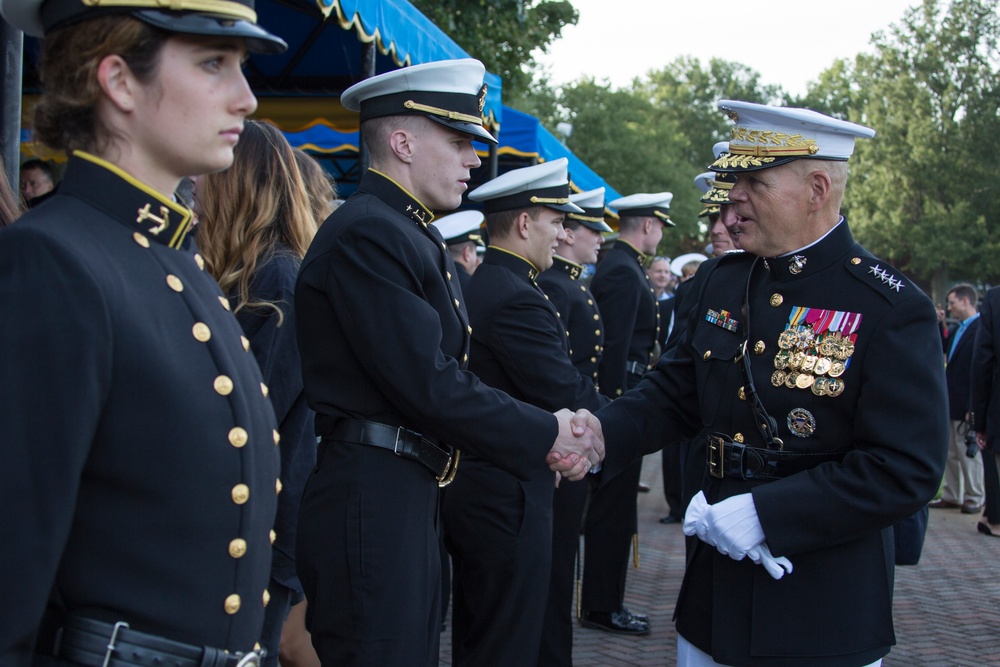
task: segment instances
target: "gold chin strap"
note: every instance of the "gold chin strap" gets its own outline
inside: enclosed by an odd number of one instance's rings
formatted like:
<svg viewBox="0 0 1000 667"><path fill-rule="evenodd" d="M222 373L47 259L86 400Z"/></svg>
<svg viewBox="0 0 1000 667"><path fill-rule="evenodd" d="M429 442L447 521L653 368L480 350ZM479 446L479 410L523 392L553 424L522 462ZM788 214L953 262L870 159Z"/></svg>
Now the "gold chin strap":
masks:
<svg viewBox="0 0 1000 667"><path fill-rule="evenodd" d="M253 9L243 4L227 0L82 0L87 7L131 7L143 9L151 9L167 11L192 11L208 13L221 16L245 20L256 25L257 15Z"/></svg>
<svg viewBox="0 0 1000 667"><path fill-rule="evenodd" d="M453 120L482 125L482 121L481 117L474 116L418 103L412 100L407 100L403 105L405 108L413 110L443 117Z"/></svg>
<svg viewBox="0 0 1000 667"><path fill-rule="evenodd" d="M454 479L456 475L460 457L460 451L456 449L453 455L449 460L448 464L443 474L437 478L438 486L442 488L450 484Z"/></svg>
<svg viewBox="0 0 1000 667"><path fill-rule="evenodd" d="M603 217L593 217L572 213L566 214L570 219L582 221L587 221L596 223L605 222Z"/></svg>
<svg viewBox="0 0 1000 667"><path fill-rule="evenodd" d="M529 201L534 204L555 204L564 205L569 203L570 201L568 197L564 198L545 198L534 196L532 196Z"/></svg>

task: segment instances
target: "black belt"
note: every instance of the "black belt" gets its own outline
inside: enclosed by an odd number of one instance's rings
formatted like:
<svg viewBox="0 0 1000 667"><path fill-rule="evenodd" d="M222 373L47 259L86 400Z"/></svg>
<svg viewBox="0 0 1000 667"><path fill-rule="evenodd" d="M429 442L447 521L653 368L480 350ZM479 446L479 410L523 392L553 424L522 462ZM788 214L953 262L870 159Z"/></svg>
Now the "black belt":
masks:
<svg viewBox="0 0 1000 667"><path fill-rule="evenodd" d="M710 475L717 478L758 479L779 479L829 461L840 462L849 450L813 453L788 451L753 447L735 442L729 436L717 433L708 434L707 461Z"/></svg>
<svg viewBox="0 0 1000 667"><path fill-rule="evenodd" d="M626 369L627 373L628 373L642 377L649 369L649 365L638 362L632 361L626 363Z"/></svg>
<svg viewBox="0 0 1000 667"><path fill-rule="evenodd" d="M132 630L126 622L108 623L100 621L69 616L49 637L50 642L40 641L37 651L63 661L87 667L259 667L264 654L263 650L246 653L228 653L222 649L191 645Z"/></svg>
<svg viewBox="0 0 1000 667"><path fill-rule="evenodd" d="M327 440L372 446L390 450L403 458L419 462L431 471L441 486L445 486L452 481L457 470L459 456L457 450L454 456L449 448L430 438L408 429L360 419L344 419L339 421L330 434L323 438Z"/></svg>

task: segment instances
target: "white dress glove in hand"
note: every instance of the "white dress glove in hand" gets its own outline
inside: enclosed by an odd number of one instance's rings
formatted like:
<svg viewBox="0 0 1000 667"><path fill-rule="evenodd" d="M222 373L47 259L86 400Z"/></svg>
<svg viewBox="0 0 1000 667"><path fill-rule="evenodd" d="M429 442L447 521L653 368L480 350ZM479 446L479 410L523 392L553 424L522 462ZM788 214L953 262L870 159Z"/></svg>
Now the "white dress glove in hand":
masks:
<svg viewBox="0 0 1000 667"><path fill-rule="evenodd" d="M771 577L777 580L782 578L786 573L790 574L793 570L792 563L785 557L778 557L776 558L772 555L766 542L764 542L752 548L747 553L747 557L751 559L754 563L761 564L766 570Z"/></svg>
<svg viewBox="0 0 1000 667"><path fill-rule="evenodd" d="M753 501L752 494L747 493L734 496L713 505L708 504L703 492L699 492L692 500L685 513L683 528L686 535L696 535L703 541L714 546L723 554L737 560L742 560L750 549L762 543L765 538Z"/></svg>

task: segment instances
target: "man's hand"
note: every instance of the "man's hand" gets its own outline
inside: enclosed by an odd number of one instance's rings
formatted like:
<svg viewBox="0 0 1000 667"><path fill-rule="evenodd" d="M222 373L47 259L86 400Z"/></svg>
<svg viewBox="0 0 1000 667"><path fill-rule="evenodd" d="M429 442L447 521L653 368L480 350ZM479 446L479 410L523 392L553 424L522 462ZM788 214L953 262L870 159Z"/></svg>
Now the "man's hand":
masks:
<svg viewBox="0 0 1000 667"><path fill-rule="evenodd" d="M575 415L566 409L554 413L559 423L559 432L556 440L546 459L550 468L571 481L582 479L592 468L604 459L604 445L600 430L600 423L589 411L581 410ZM595 432L591 425L596 425L598 430Z"/></svg>

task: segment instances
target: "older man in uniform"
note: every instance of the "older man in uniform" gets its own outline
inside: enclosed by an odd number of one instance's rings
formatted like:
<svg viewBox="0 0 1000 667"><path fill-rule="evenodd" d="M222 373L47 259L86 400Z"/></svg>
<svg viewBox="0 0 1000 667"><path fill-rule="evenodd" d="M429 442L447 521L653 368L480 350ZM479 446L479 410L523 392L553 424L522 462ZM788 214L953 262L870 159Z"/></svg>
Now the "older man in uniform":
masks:
<svg viewBox="0 0 1000 667"><path fill-rule="evenodd" d="M563 238L564 214L583 211L570 202L566 158L508 172L473 191L469 198L483 203L490 243L483 262L470 282L468 297L472 336L470 369L486 384L546 410L602 406L609 402L597 393L593 380L580 374L570 361L566 332L555 308L534 280L551 265L558 239ZM549 584L553 521L552 509L554 478L543 459L536 460L529 478L521 479L474 454L465 455L460 476L444 491L442 508L447 540L454 566L453 659L455 666L531 665L537 661ZM572 578L572 561L563 564Z"/></svg>
<svg viewBox="0 0 1000 667"><path fill-rule="evenodd" d="M477 251L479 247L484 246L480 230L484 217L482 212L475 210L467 210L453 213L434 220L432 224L436 226L444 239L457 270L460 286L463 292L467 291L470 279L480 262Z"/></svg>
<svg viewBox="0 0 1000 667"><path fill-rule="evenodd" d="M708 431L706 484L685 512L685 532L699 537L686 571L676 609L679 665L743 665L761 667L878 665L895 640L892 626L893 524L917 511L936 492L944 465L948 429L943 371L933 360L941 353L934 306L916 286L855 242L840 210L854 138L874 136L871 129L802 109L775 108L743 102L719 102L735 121L730 148L711 168L737 174L729 197L737 214L729 228L745 251L709 260L696 275L697 304L678 342L634 390L598 413L610 454L603 475L613 475L642 454L653 433Z"/></svg>
<svg viewBox="0 0 1000 667"><path fill-rule="evenodd" d="M324 664L390 666L437 665L440 628L440 556L437 533L438 487L459 474L457 447L495 465L521 481L534 477L545 458L571 478L581 478L602 456L593 436L575 437L565 412L557 416L486 386L467 370L471 330L455 267L439 232L430 224L434 211L452 210L460 204L471 170L480 164L471 141L496 141L481 125L484 67L477 61L469 59L416 65L368 79L346 90L341 101L348 110L360 110L362 137L370 149L372 164L355 194L324 223L303 260L296 291L296 313L307 398L316 412L317 433L322 437L316 469L307 483L300 512L298 570L309 604L307 625Z"/></svg>
<svg viewBox="0 0 1000 667"><path fill-rule="evenodd" d="M655 253L665 226L674 226L668 216L672 193L636 194L609 202L620 216L620 237L597 269L591 287L605 323L605 350L600 362L599 379L603 392L614 399L634 387L659 356L659 336L660 320L654 288L644 267L647 259ZM593 496L586 519L585 540L586 547L581 622L583 626L623 634L643 635L650 631L647 617L631 613L624 604L624 597L630 547L637 532L636 497L641 469L641 460L636 460L629 470L598 490Z"/></svg>
<svg viewBox="0 0 1000 667"><path fill-rule="evenodd" d="M567 331L570 359L579 373L597 383L599 362L603 353L603 325L598 307L588 287L581 279L584 265L595 263L605 234L612 231L605 221L605 188L570 195L571 202L582 208L582 213L568 212L563 223L565 238L559 240L552 266L538 277L538 283L556 309ZM555 491L553 502L552 572L541 646L537 663L539 667L572 666L573 626L574 567L579 549L581 524L589 488L585 481L561 483Z"/></svg>

